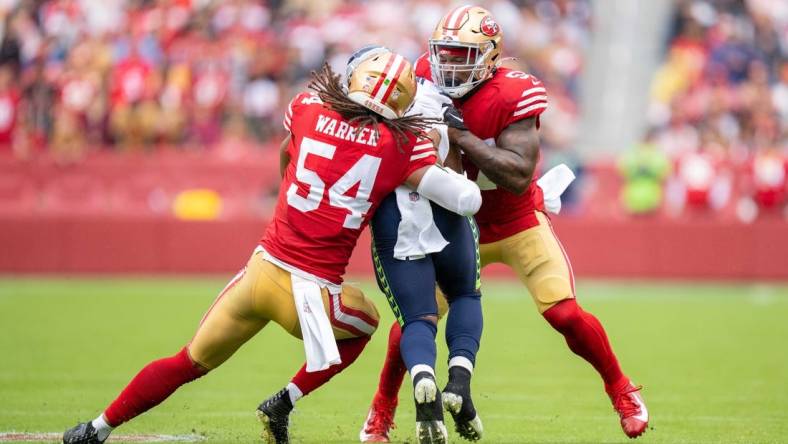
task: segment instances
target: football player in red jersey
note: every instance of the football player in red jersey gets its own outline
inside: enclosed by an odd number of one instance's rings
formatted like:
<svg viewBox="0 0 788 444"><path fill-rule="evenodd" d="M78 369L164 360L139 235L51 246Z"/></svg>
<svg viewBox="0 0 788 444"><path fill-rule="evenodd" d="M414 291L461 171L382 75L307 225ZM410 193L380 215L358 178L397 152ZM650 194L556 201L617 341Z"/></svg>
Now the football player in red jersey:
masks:
<svg viewBox="0 0 788 444"><path fill-rule="evenodd" d="M539 156L539 118L548 105L545 86L534 76L502 66L502 31L489 12L479 6L462 6L451 11L439 22L429 42L429 53L421 57L416 64L416 76L430 79L452 98L456 109L448 108L446 119L452 144L462 149L464 166L469 178L474 179L482 191L483 205L475 217L480 231L481 266L497 262L509 265L527 288L542 316L564 336L571 351L588 361L599 373L626 435L634 438L644 433L648 424L648 412L639 390L623 373L599 319L580 308L575 297L574 280L570 263L546 215L542 190L533 179ZM402 379L399 350L390 346L388 352L370 417L392 418L396 402L384 398ZM385 433L393 423L389 421L374 423Z"/></svg>
<svg viewBox="0 0 788 444"><path fill-rule="evenodd" d="M387 52L365 61L354 70L346 92L327 64L309 86L317 92L298 94L290 104L283 124L290 134L283 142L284 175L274 216L245 268L227 285L205 315L190 342L174 356L154 361L141 370L107 409L92 422L82 423L64 433L63 443L103 444L113 429L161 403L179 387L202 376L225 362L237 349L273 320L294 336L304 339L307 361L288 385L258 406L257 413L264 426L263 436L268 443L289 443L289 415L295 401L319 387L356 360L377 327L379 316L374 304L357 289L341 282L353 247L382 199L403 183L450 210L465 215L475 214L482 202L478 187L460 175L451 175L437 165L433 144L422 134L429 122L420 117L404 117L416 94L416 84L411 64L398 54Z"/></svg>

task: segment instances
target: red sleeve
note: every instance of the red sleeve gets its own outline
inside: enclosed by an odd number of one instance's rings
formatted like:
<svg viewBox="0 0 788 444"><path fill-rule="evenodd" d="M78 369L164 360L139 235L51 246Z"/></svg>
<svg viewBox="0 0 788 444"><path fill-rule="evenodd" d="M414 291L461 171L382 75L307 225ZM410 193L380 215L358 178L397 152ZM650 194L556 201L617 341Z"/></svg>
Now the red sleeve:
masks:
<svg viewBox="0 0 788 444"><path fill-rule="evenodd" d="M291 129L293 119L298 116L300 109L305 106L320 104L322 107L322 102L317 94L310 92L301 92L292 99L288 105L283 121L283 126L288 132L292 132Z"/></svg>
<svg viewBox="0 0 788 444"><path fill-rule="evenodd" d="M283 125L286 131L291 132L291 127L293 115L293 111L294 103L297 102L302 93L293 98L288 105L283 121Z"/></svg>
<svg viewBox="0 0 788 444"><path fill-rule="evenodd" d="M509 71L506 75L507 82L505 84L504 94L507 98L507 113L505 127L520 120L532 117L537 117L537 129L539 125L539 115L546 110L548 103L546 90L541 81L534 76L517 71Z"/></svg>
<svg viewBox="0 0 788 444"><path fill-rule="evenodd" d="M437 161L437 154L432 141L427 138L419 138L415 143L411 151L409 160L409 164L406 170L403 180L407 179L412 174L417 170L423 167L434 165Z"/></svg>

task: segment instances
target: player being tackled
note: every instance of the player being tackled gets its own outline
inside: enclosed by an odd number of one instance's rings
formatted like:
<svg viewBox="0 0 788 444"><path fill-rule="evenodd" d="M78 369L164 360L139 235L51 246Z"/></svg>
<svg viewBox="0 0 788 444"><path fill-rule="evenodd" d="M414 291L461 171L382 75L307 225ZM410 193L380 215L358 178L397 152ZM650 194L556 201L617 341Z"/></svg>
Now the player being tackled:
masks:
<svg viewBox="0 0 788 444"><path fill-rule="evenodd" d="M418 443L442 443L448 440L441 400L450 401L456 424L472 423L476 430L466 427L460 429L470 436L481 437L481 424L470 400L470 377L482 334L482 318L477 231L472 219L449 211L410 189L401 186L383 200L371 221L373 262L379 287L386 297L397 320L388 344L396 347L403 360L402 372L409 371L413 382L413 398L416 409L416 433ZM393 416L384 414L395 409L399 388L398 384L385 399L389 401L391 409L372 409L359 434L360 440L368 442L387 442ZM420 80L414 104L407 114L442 119L445 105L451 103L430 81ZM446 323L446 341L449 351L449 391L442 396L435 377L437 321L447 311L446 306L451 306ZM438 155L443 164L458 174L462 172L457 152L449 149L445 125L437 125L427 134L439 141ZM379 45L358 50L348 61L346 70L351 73L359 64L388 49ZM442 289L445 298L435 299L436 284ZM428 155L429 144L416 148ZM384 415L376 415L381 410Z"/></svg>
<svg viewBox="0 0 788 444"><path fill-rule="evenodd" d="M637 386L623 373L603 326L597 318L583 309L577 301L570 262L550 223L544 192L533 178L539 158L539 135L540 117L548 105L546 88L535 76L502 65L502 30L488 10L477 6L462 6L452 10L439 21L429 42L429 51L416 62L416 76L430 80L453 99L454 110L448 109L446 120L450 142L463 151L463 166L469 178L476 181L482 191L483 203L475 218L479 229L481 266L502 262L513 269L532 298L538 311L553 329L563 336L570 350L593 366L600 376L625 434L632 439L644 433L648 425L648 411ZM400 369L401 355L390 339L386 359L370 417L393 418L393 410L382 411L393 404L387 399L404 375ZM457 410L455 402L443 401L449 411ZM466 427L462 423L457 429L466 438L475 439L461 431ZM465 421L470 414L459 417Z"/></svg>

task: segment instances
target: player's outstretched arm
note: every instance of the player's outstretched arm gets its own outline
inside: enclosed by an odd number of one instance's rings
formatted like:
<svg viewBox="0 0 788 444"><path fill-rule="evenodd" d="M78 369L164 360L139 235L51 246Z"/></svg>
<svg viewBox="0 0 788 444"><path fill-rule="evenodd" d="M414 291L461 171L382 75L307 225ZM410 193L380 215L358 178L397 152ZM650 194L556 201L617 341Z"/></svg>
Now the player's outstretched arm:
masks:
<svg viewBox="0 0 788 444"><path fill-rule="evenodd" d="M482 200L480 190L476 184L459 174L436 165L422 167L415 171L406 179L405 184L418 192L422 196L443 207L455 213L465 216L471 216L479 210Z"/></svg>
<svg viewBox="0 0 788 444"><path fill-rule="evenodd" d="M528 187L533 177L539 154L539 139L536 124L536 117L530 117L513 123L503 130L497 140L497 146L490 146L469 131L451 127L449 129L449 137L451 142L459 146L472 162L494 183L516 194L522 194Z"/></svg>

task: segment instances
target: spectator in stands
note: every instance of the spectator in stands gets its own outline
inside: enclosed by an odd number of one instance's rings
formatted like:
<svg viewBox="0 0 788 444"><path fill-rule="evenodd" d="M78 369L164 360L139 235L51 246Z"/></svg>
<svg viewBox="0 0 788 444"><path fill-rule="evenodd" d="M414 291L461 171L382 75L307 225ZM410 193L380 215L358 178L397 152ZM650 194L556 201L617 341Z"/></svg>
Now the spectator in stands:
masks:
<svg viewBox="0 0 788 444"><path fill-rule="evenodd" d="M784 154L775 148L762 148L755 153L750 164L752 198L761 210L772 214L780 214L785 204L788 187L788 162Z"/></svg>
<svg viewBox="0 0 788 444"><path fill-rule="evenodd" d="M218 2L185 0L109 0L96 3L86 0L40 0L11 2L0 50L0 64L4 58L19 59L23 84L21 126L31 146L63 145L64 133L78 128L86 134L86 144L108 143L130 148L161 142L199 147L215 144L225 132L237 133L235 113L241 113L256 140L266 143L281 136L280 118L287 99L324 60L346 60L348 50L344 30L351 28L366 41L384 43L415 59L425 50L421 43L445 8L442 0L405 0L398 2L289 1L235 0ZM507 32L507 51L532 65L526 68L543 78L551 92L553 118L544 120L547 145L559 148L570 146L577 122L576 87L582 64L582 47L588 40L590 21L589 0L533 1L516 2L489 0L487 5L504 20L505 29L525 29L526 33ZM69 122L54 125L55 112ZM396 28L390 26L393 17L401 17Z"/></svg>
<svg viewBox="0 0 788 444"><path fill-rule="evenodd" d="M86 141L87 139L84 130L84 122L80 120L79 115L68 109L62 104L58 104L54 111L54 124L51 142L51 150L57 162L61 164L67 164L75 162L79 160L84 156L87 146Z"/></svg>
<svg viewBox="0 0 788 444"><path fill-rule="evenodd" d="M131 43L129 55L114 66L110 81L110 129L114 140L127 149L138 148L144 145L149 145L156 139L159 114L158 104L156 100L159 80L157 70L146 60L141 56L137 44Z"/></svg>
<svg viewBox="0 0 788 444"><path fill-rule="evenodd" d="M15 139L15 132L19 116L20 92L14 81L14 74L15 70L12 64L8 63L4 65L0 65L0 151L12 151Z"/></svg>
<svg viewBox="0 0 788 444"><path fill-rule="evenodd" d="M664 152L660 150L656 142L656 133L652 130L646 136L644 141L636 146L633 150L627 151L619 160L619 170L624 179L621 198L625 210L631 214L651 214L659 210L662 204L663 196L663 186L671 171L671 162Z"/></svg>
<svg viewBox="0 0 788 444"><path fill-rule="evenodd" d="M751 171L752 186L741 190L747 199L758 194L760 206L780 195L773 190L759 193L755 191L754 172L757 168L767 183L778 183L780 169L774 166L786 163L786 153L774 148L785 142L788 129L788 68L785 61L788 50L788 34L781 32L788 24L788 8L782 16L778 11L782 2L769 0L725 1L710 2L693 0L680 1L665 63L655 76L652 94L652 128L658 132L658 142L662 150L674 159L677 165L677 174L669 195L681 197L670 201L698 208L722 208L732 201L729 197L735 182L730 176L733 171Z"/></svg>
<svg viewBox="0 0 788 444"><path fill-rule="evenodd" d="M159 99L159 104L161 108L161 115L159 120L160 140L168 144L177 144L184 140L188 121L188 114L187 110L190 105L191 81L191 72L189 66L183 63L170 66L165 75L165 81Z"/></svg>
<svg viewBox="0 0 788 444"><path fill-rule="evenodd" d="M788 59L779 64L778 73L778 80L772 88L771 95L772 103L780 118L780 124L784 132L788 130Z"/></svg>

